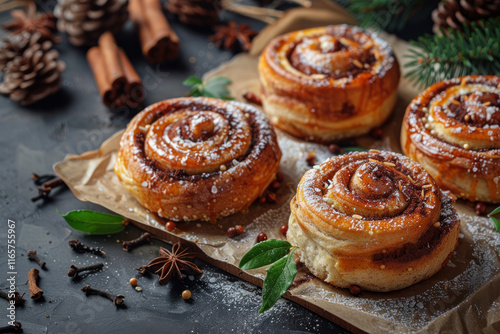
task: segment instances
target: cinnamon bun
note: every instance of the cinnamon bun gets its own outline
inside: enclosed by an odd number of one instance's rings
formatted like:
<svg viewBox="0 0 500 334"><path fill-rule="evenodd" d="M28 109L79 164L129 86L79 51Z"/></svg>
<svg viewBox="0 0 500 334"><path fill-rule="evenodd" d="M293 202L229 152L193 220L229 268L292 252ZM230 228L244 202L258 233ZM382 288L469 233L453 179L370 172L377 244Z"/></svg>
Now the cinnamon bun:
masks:
<svg viewBox="0 0 500 334"><path fill-rule="evenodd" d="M122 137L115 165L115 170L123 186L146 208L162 217L178 221L189 221L193 220L214 221L218 218L246 209L266 188L278 172L281 155L274 131L264 114L254 107L242 103L225 101L209 98L179 98L160 102L148 107L132 119Z"/></svg>
<svg viewBox="0 0 500 334"><path fill-rule="evenodd" d="M297 251L302 261L315 276L338 287L358 286L365 290L384 292L405 288L433 275L445 265L457 245L460 227L459 219L450 197L443 193L428 173L418 164L399 153L372 151L349 154L333 158L308 171L299 183L296 195L291 202L291 213L287 238L291 244L298 247Z"/></svg>
<svg viewBox="0 0 500 334"><path fill-rule="evenodd" d="M262 101L264 110L274 125L296 137L319 142L325 142L363 134L380 125L389 117L395 105L400 74L398 64L391 47L374 33L367 32L357 27L339 25L296 31L276 38L269 43L259 60L259 71L262 90Z"/></svg>
<svg viewBox="0 0 500 334"><path fill-rule="evenodd" d="M500 76L468 76L438 83L428 88L412 101L407 109L403 123L401 137L402 148L406 155L418 162L433 176L439 185L452 191L456 196L473 201L500 203Z"/></svg>

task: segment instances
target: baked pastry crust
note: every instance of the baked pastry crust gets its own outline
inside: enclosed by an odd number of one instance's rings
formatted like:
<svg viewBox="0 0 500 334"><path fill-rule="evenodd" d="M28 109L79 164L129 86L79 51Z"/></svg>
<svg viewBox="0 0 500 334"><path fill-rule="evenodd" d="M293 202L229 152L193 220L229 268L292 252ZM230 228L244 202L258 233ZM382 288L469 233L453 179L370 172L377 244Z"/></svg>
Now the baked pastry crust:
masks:
<svg viewBox="0 0 500 334"><path fill-rule="evenodd" d="M246 209L267 187L274 178L279 168L281 153L277 143L275 132L264 114L256 108L242 103L225 101L209 98L178 98L163 101L150 106L135 116L131 121L122 137L115 165L115 170L123 186L146 208L162 217L177 221L189 221L193 220L214 221L218 218Z"/></svg>
<svg viewBox="0 0 500 334"><path fill-rule="evenodd" d="M325 142L363 134L380 125L389 117L395 105L400 74L398 63L390 46L375 34L367 32L358 27L339 25L296 31L276 38L269 43L259 60L259 71L262 90L263 109L270 119L272 124L297 137L318 142Z"/></svg>
<svg viewBox="0 0 500 334"><path fill-rule="evenodd" d="M358 286L365 290L385 292L405 288L433 275L447 263L457 245L460 227L459 219L450 197L443 193L431 177L421 166L400 154L372 150L368 152L354 153L332 158L307 172L299 183L296 196L291 200L291 213L287 238L291 244L298 247L297 251L302 261L314 275L338 287Z"/></svg>
<svg viewBox="0 0 500 334"><path fill-rule="evenodd" d="M407 156L420 163L433 177L439 185L452 191L456 196L473 201L500 203L500 76L468 76L438 83L428 88L413 100L406 111L401 134L401 146Z"/></svg>

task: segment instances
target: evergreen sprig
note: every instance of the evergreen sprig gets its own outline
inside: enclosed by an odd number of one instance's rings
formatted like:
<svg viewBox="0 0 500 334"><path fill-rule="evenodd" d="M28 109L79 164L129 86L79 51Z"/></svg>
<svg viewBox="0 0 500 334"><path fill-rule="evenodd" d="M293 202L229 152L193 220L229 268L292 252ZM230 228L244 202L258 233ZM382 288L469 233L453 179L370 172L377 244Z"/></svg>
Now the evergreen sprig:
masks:
<svg viewBox="0 0 500 334"><path fill-rule="evenodd" d="M420 87L429 86L434 83L456 77L473 74L482 75L500 73L500 19L490 19L480 21L464 27L464 32L449 29L449 37L445 34L437 35L426 35L410 43L415 47L410 50L405 67L410 69L406 76Z"/></svg>
<svg viewBox="0 0 500 334"><path fill-rule="evenodd" d="M374 28L384 30L391 32L401 30L408 20L415 7L422 5L422 1L410 0L347 0L347 9L352 14L360 21L363 28Z"/></svg>

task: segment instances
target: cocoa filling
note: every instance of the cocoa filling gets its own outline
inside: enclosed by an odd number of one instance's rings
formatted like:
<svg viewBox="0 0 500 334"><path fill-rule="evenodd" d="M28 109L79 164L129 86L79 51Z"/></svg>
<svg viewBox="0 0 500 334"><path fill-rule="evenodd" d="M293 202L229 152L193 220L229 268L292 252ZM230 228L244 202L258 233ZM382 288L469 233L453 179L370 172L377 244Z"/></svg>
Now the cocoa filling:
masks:
<svg viewBox="0 0 500 334"><path fill-rule="evenodd" d="M134 145L139 153L140 160L154 171L161 182L167 182L172 179L177 180L183 180L195 182L199 180L211 178L222 173L222 171L218 171L207 173L190 175L181 169L170 171L166 171L161 168L159 163L155 159L151 159L145 156L145 152L144 148L145 144L145 135L142 133L136 133L134 137ZM241 162L248 158L253 153L260 134L260 128L255 116L253 113L247 113L250 115L248 119L252 132L252 138L250 146L246 154L235 159L226 164L227 169L232 168L235 164L234 160ZM178 110L176 109L189 108L192 110L212 110L212 107L201 104L196 104L188 106L177 106L177 108L171 108L166 111L164 110L158 112L154 115L153 122L169 112L174 112ZM214 111L218 112L227 117L227 113L224 112L222 108Z"/></svg>
<svg viewBox="0 0 500 334"><path fill-rule="evenodd" d="M500 106L500 96L495 93L483 93L479 94L473 93L462 95L454 99L454 101L449 106L450 111L454 114L454 119L464 124L480 127L484 127L486 125L500 125L500 112L498 109ZM486 108L495 108L496 110L492 113L487 111Z"/></svg>
<svg viewBox="0 0 500 334"><path fill-rule="evenodd" d="M296 46L304 41L300 39L290 51L287 58L290 63L295 68L299 71L305 74L323 74L327 76L327 78L332 78L336 80L347 77L352 78L356 77L357 75L366 71L366 68L361 68L353 64L345 71L338 73L332 73L325 71L317 71L313 69L309 66L303 63L301 59L302 55L298 52L296 52ZM361 57L359 60L361 64L368 64L370 69L376 61L376 57L374 53L374 46L368 50L366 56ZM330 50L326 53L339 52L347 47L343 44L338 42L335 48ZM346 34L345 38L352 38L352 36L347 36ZM338 36L332 35L336 37Z"/></svg>
<svg viewBox="0 0 500 334"><path fill-rule="evenodd" d="M445 235L451 231L458 222L458 216L448 217L446 208L442 210L440 220L441 222L439 227L431 226L422 236L417 243L407 243L400 248L390 252L384 253L380 253L373 255L373 262L380 264L388 262L395 262L404 263L409 262L431 253L442 241ZM447 207L447 204L443 202L443 206Z"/></svg>

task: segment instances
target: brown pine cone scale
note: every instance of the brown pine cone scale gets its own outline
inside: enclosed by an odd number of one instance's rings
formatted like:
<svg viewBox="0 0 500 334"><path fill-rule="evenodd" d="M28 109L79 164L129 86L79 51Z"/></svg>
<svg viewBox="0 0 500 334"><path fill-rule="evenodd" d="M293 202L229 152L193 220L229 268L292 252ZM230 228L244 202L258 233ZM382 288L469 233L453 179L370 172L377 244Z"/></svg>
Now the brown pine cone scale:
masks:
<svg viewBox="0 0 500 334"><path fill-rule="evenodd" d="M473 22L482 19L497 17L500 15L500 0L447 0L439 3L437 8L432 13L432 18L434 22L433 30L436 34L440 34L442 29L446 33L449 28L463 31L464 27L469 25Z"/></svg>
<svg viewBox="0 0 500 334"><path fill-rule="evenodd" d="M128 4L128 0L58 0L54 13L58 20L57 25L58 30L68 34L70 42L75 46L90 45L95 45L100 35L106 31L110 31L114 34L118 33L128 18L128 13L127 8Z"/></svg>

